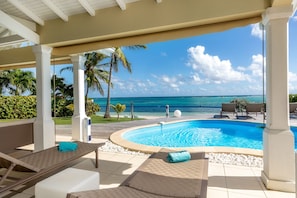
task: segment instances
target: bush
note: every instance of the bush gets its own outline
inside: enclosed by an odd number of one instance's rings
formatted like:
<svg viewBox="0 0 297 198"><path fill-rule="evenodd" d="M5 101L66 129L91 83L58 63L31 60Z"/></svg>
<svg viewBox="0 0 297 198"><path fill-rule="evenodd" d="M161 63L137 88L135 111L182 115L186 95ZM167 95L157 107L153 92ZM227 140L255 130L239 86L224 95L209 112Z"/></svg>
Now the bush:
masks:
<svg viewBox="0 0 297 198"><path fill-rule="evenodd" d="M235 103L236 105L236 109L240 112L244 109L246 108L248 101L244 99L240 99L236 98L237 99L233 99L230 103Z"/></svg>
<svg viewBox="0 0 297 198"><path fill-rule="evenodd" d="M86 106L86 114L87 116L91 116L97 114L95 113L100 111L100 106L92 101L93 100L88 100Z"/></svg>
<svg viewBox="0 0 297 198"><path fill-rule="evenodd" d="M289 102L293 103L296 102L297 102L297 94L289 94Z"/></svg>
<svg viewBox="0 0 297 198"><path fill-rule="evenodd" d="M36 100L36 96L0 96L0 119L28 119L33 118L37 116L37 109L36 104L37 104ZM68 117L73 115L74 108L72 100L67 100L64 98L57 98L56 101L56 117ZM88 101L86 107L86 113L88 116L95 115L100 109L99 105L94 103L93 101ZM52 116L54 116L54 109L52 108ZM53 99L52 101L52 106L53 108Z"/></svg>
<svg viewBox="0 0 297 198"><path fill-rule="evenodd" d="M75 109L70 107L73 107L73 101L71 100L67 100L64 98L56 98L56 110L55 108L56 114L54 114L54 109L52 108L52 114L53 118L54 116L57 117L68 117L73 115L73 109ZM55 105L53 105L53 101L52 99L52 107Z"/></svg>
<svg viewBox="0 0 297 198"><path fill-rule="evenodd" d="M27 119L36 117L37 113L36 106L36 96L0 96L0 119Z"/></svg>

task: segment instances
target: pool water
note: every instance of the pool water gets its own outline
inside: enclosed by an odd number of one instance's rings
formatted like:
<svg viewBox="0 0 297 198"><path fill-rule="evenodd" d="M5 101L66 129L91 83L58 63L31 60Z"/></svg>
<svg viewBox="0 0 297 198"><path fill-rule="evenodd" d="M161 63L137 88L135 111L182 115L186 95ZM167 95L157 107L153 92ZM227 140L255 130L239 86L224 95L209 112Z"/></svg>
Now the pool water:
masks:
<svg viewBox="0 0 297 198"><path fill-rule="evenodd" d="M244 148L257 149L262 150L262 137L264 128L264 124L257 123L233 121L207 120L194 120L192 121L187 121L169 124L164 123L157 126L147 127L129 131L123 134L123 138L129 141L150 146L171 147L193 147L218 146ZM294 134L297 132L296 126L291 128Z"/></svg>

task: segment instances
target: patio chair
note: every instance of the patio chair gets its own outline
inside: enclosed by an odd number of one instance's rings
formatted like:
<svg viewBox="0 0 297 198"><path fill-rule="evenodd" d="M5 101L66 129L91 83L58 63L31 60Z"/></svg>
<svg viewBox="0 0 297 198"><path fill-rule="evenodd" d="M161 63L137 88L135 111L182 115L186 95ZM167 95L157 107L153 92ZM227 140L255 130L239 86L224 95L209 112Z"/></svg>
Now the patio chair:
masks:
<svg viewBox="0 0 297 198"><path fill-rule="evenodd" d="M148 198L183 197L195 197L206 198L207 194L208 174L208 159L205 158L205 153L203 152L191 153L191 158L189 161L174 163L168 163L167 157L169 150L162 149L160 152L153 154L133 173L118 187L106 189L77 192L68 193L67 198L81 198L98 197L121 198Z"/></svg>
<svg viewBox="0 0 297 198"><path fill-rule="evenodd" d="M255 113L257 117L257 113L264 113L262 114L266 113L264 111L264 104L262 103L247 103L246 108L246 113L247 117L250 113Z"/></svg>
<svg viewBox="0 0 297 198"><path fill-rule="evenodd" d="M0 193L4 192L20 185L28 183L36 179L54 172L66 166L72 162L89 153L95 151L96 159L95 163L96 169L98 166L98 148L104 143L96 144L90 143L76 142L78 145L77 150L69 152L60 152L57 146L40 151L33 153L29 154L19 158L15 158L4 153L0 152L0 169L4 168L5 170L4 174L0 178ZM16 180L10 176L14 172L30 172L33 174L26 174L26 176L20 179Z"/></svg>
<svg viewBox="0 0 297 198"><path fill-rule="evenodd" d="M297 114L297 103L289 103L289 108L290 114Z"/></svg>
<svg viewBox="0 0 297 198"><path fill-rule="evenodd" d="M234 114L237 115L236 104L234 103L222 103L222 105L220 115L221 118L225 117L229 117L226 115L222 115L225 113L233 113L234 116Z"/></svg>

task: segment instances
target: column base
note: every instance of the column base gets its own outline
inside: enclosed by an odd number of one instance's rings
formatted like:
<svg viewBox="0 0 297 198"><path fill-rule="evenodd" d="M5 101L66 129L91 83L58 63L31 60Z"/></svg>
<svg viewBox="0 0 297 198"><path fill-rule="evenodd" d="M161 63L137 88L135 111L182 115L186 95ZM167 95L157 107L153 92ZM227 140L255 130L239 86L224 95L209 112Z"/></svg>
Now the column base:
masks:
<svg viewBox="0 0 297 198"><path fill-rule="evenodd" d="M263 163L262 179L267 188L270 189L282 191L287 192L295 192L295 166L294 143L294 135L290 130L274 129L265 128L263 135Z"/></svg>
<svg viewBox="0 0 297 198"><path fill-rule="evenodd" d="M269 179L264 172L265 171L262 171L261 176L261 178L263 182L267 189L275 190L279 191L288 192L295 192L295 182L291 181L282 181Z"/></svg>
<svg viewBox="0 0 297 198"><path fill-rule="evenodd" d="M55 146L55 139L56 141L55 134L55 124L53 120L42 120L36 119L36 121L34 123L34 151L38 151L42 150Z"/></svg>
<svg viewBox="0 0 297 198"><path fill-rule="evenodd" d="M80 141L83 142L84 138L83 140L83 135L84 119L87 118L84 114L84 116L78 115L72 117L72 140L76 141Z"/></svg>

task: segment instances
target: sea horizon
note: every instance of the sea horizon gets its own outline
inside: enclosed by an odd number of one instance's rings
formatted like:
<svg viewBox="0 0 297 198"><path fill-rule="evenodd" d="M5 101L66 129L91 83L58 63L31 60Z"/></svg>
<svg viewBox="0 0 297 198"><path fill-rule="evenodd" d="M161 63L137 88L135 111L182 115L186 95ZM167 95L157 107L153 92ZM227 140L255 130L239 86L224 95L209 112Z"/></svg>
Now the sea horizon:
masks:
<svg viewBox="0 0 297 198"><path fill-rule="evenodd" d="M115 105L118 103L126 105L126 110L119 115L131 117L132 111L134 116L165 116L166 110L166 105L169 105L169 116L173 116L175 110L180 110L183 116L189 116L208 113L209 114L216 114L220 113L222 103L228 103L236 99L243 99L251 103L263 103L263 95L226 95L222 96L156 96L122 97L111 97L111 104ZM93 98L94 102L100 106L100 111L96 114L103 115L105 111L106 107L106 98ZM111 114L116 116L116 113L111 109ZM265 96L264 101L265 103Z"/></svg>

